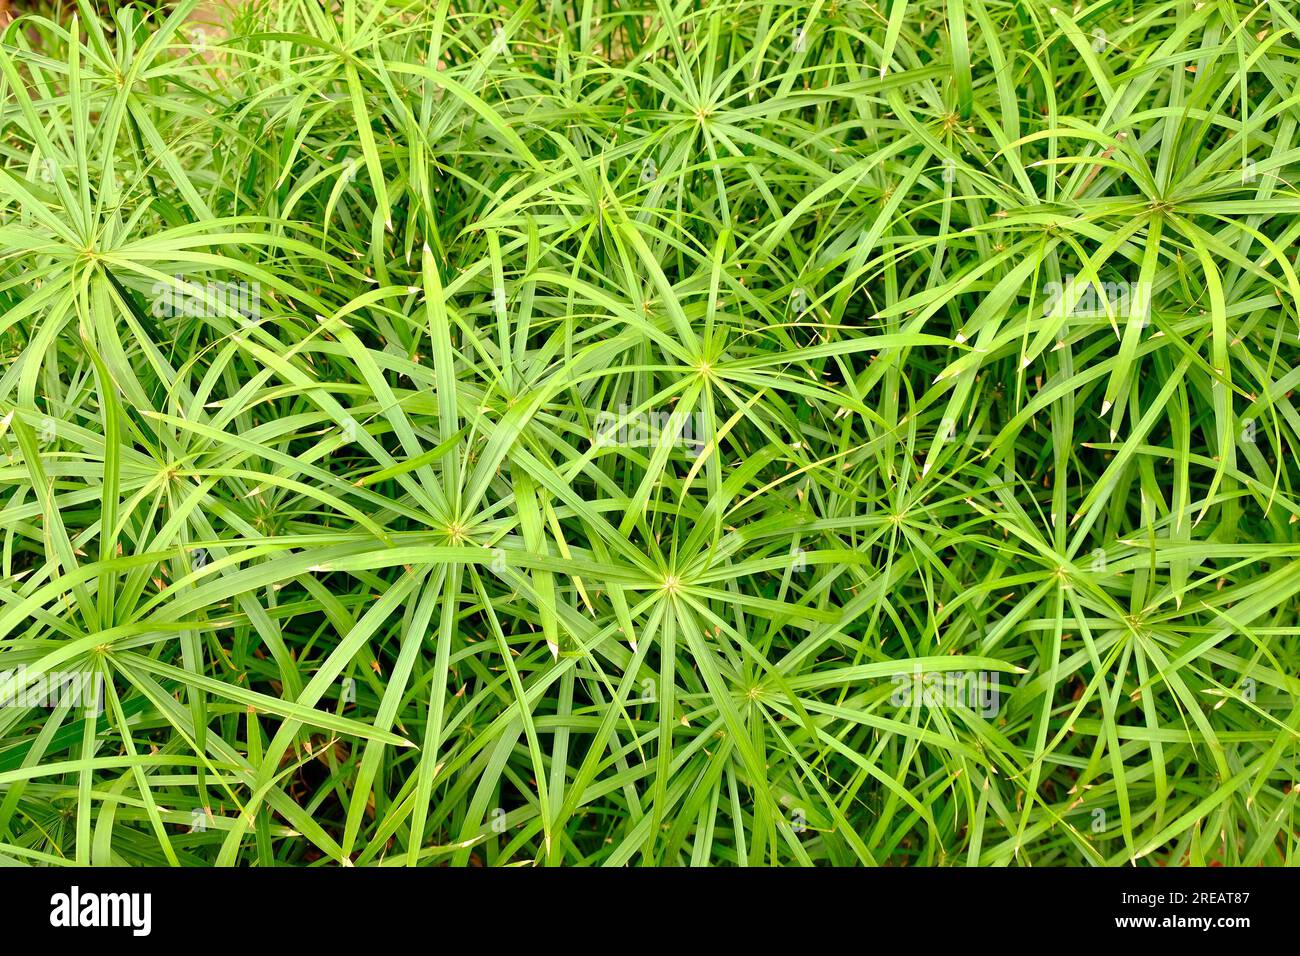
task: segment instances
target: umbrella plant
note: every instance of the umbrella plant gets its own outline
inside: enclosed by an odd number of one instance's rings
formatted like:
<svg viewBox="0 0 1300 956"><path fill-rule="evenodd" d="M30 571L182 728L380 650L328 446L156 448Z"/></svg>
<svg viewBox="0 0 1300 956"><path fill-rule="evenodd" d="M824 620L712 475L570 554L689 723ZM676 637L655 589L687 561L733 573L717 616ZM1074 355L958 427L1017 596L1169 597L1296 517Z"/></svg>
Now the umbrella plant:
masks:
<svg viewBox="0 0 1300 956"><path fill-rule="evenodd" d="M1300 328L1300 19L1286 0L1055 3L1051 0L277 0L217 8L179 5L58 3L13 21L0 38L0 862L57 865L1278 865L1296 862L1300 657L1300 419L1294 401Z"/></svg>

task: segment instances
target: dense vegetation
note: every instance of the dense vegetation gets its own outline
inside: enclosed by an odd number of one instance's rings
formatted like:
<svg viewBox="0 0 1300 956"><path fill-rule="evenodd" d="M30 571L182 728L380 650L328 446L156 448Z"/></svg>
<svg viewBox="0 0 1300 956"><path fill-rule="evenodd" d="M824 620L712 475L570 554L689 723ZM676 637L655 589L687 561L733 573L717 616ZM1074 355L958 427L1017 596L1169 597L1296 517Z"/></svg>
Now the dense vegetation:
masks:
<svg viewBox="0 0 1300 956"><path fill-rule="evenodd" d="M279 0L239 6L217 30L190 1L174 7L81 4L15 20L0 43L0 574L0 862L124 864L1279 865L1296 861L1300 556L1298 442L1300 14L1290 2L982 0ZM101 712L54 686L67 674L103 681Z"/></svg>

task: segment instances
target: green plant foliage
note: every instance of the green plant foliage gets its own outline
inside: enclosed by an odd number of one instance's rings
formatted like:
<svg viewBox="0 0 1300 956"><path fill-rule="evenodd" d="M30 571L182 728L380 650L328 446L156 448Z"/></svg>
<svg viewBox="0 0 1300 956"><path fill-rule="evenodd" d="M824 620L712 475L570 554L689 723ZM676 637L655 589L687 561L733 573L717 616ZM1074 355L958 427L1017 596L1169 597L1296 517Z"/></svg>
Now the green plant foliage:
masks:
<svg viewBox="0 0 1300 956"><path fill-rule="evenodd" d="M0 863L143 865L1279 865L1295 862L1300 700L1300 415L1293 401L1300 354L1300 22L1289 0L1052 4L1053 0L280 0L237 7L216 27L189 1L173 7L85 4L14 21L0 43ZM57 683L69 673L103 689L98 709Z"/></svg>

